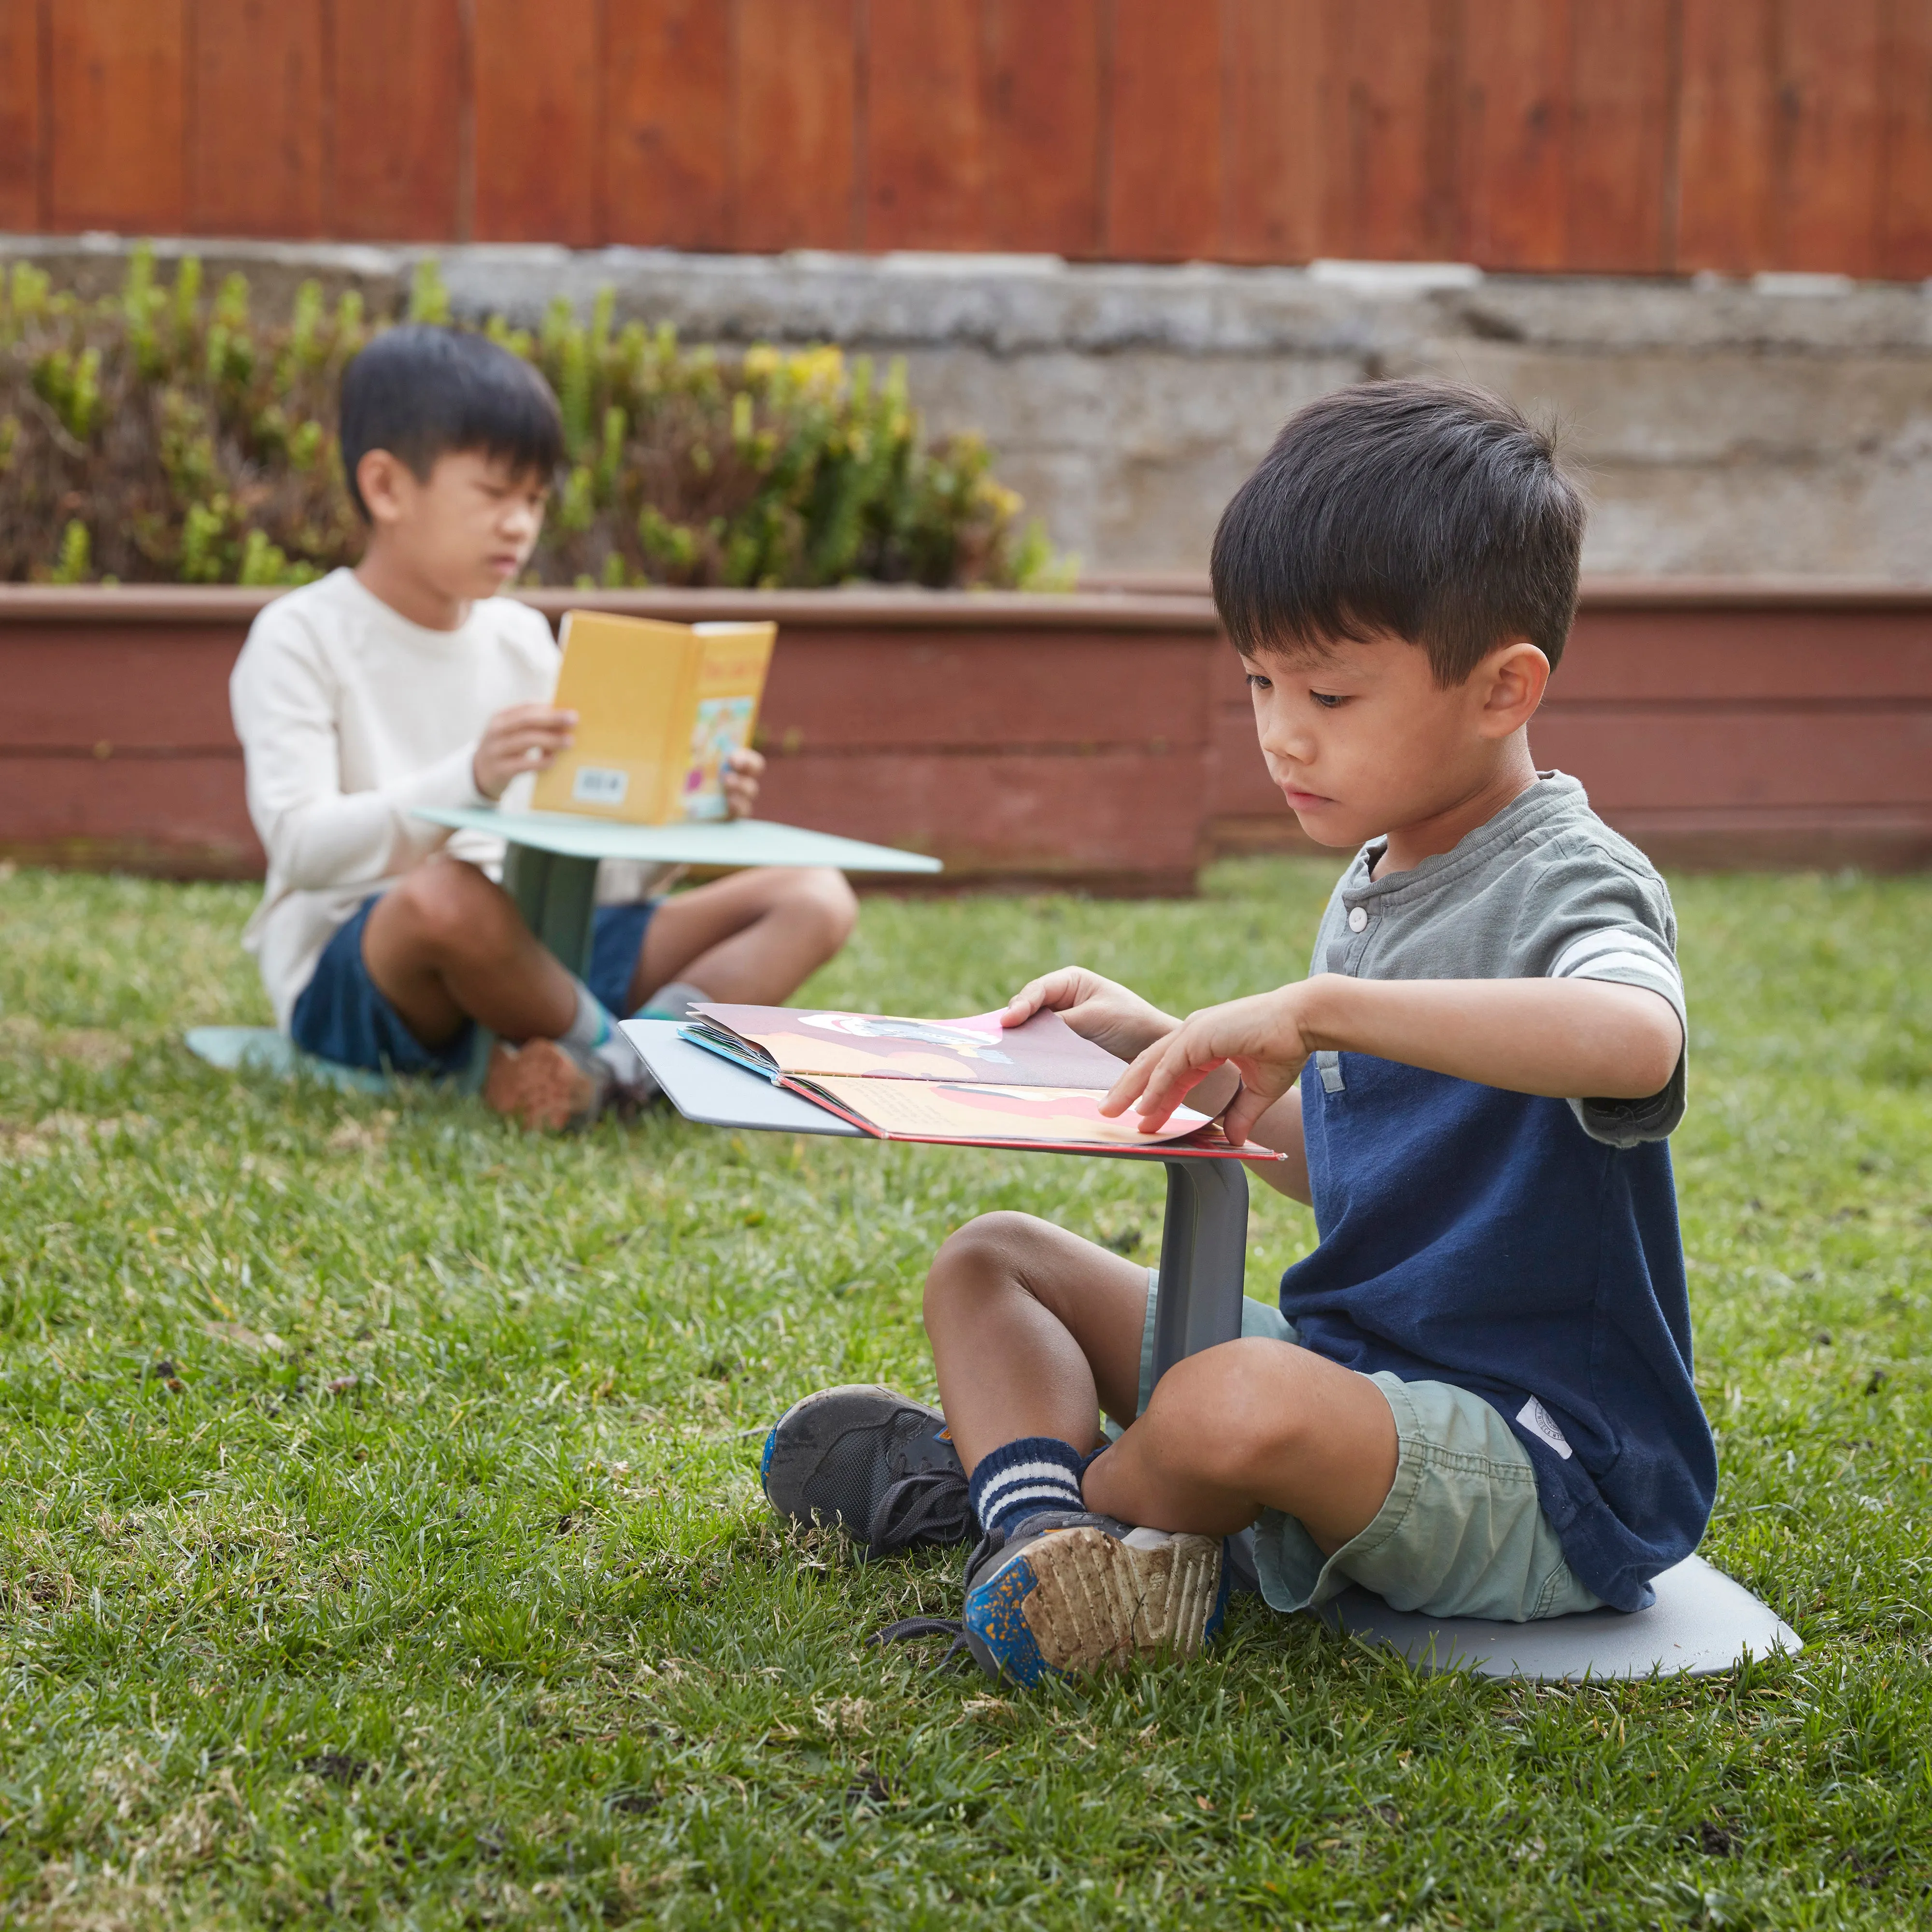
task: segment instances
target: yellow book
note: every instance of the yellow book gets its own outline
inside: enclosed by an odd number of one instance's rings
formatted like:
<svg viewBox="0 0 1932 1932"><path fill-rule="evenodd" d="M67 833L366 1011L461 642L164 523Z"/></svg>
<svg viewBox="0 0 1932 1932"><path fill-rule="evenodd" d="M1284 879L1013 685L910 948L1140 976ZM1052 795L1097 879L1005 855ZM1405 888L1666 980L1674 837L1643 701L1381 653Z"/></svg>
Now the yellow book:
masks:
<svg viewBox="0 0 1932 1932"><path fill-rule="evenodd" d="M646 825L725 817L722 770L731 751L750 743L776 631L771 622L712 622L692 626L578 610L566 613L560 634L563 654L554 703L579 715L573 745L536 781L531 808L598 816Z"/></svg>

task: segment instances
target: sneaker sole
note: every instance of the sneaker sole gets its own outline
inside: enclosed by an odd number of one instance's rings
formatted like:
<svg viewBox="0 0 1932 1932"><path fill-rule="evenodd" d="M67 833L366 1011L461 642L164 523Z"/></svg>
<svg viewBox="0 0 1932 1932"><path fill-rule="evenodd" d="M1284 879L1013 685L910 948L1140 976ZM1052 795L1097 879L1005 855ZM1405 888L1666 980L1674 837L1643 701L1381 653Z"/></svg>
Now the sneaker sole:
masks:
<svg viewBox="0 0 1932 1932"><path fill-rule="evenodd" d="M1223 1600L1221 1541L1199 1535L1136 1530L1124 1540L1088 1527L1054 1532L1040 1539L968 1596L964 1619L970 1648L982 1666L1028 1686L1048 1674L1082 1675L1142 1659L1190 1658L1198 1653L1217 1626Z"/></svg>
<svg viewBox="0 0 1932 1932"><path fill-rule="evenodd" d="M483 1090L484 1102L495 1112L517 1120L526 1130L561 1131L594 1118L598 1096L595 1082L556 1042L541 1039L531 1040L520 1049L498 1041L493 1047Z"/></svg>

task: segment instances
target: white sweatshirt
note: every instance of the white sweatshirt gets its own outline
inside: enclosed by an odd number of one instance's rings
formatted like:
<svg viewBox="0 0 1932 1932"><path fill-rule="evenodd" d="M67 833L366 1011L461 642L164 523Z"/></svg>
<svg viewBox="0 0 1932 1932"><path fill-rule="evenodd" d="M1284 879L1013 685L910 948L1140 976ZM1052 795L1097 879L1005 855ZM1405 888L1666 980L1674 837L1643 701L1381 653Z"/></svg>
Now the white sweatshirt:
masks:
<svg viewBox="0 0 1932 1932"><path fill-rule="evenodd" d="M284 1030L328 940L357 907L441 847L496 872L502 842L469 831L454 834L411 816L413 807L470 807L488 803L475 789L472 758L488 719L506 706L548 700L555 686L559 652L543 616L505 597L476 602L464 625L452 632L427 629L404 618L344 568L274 601L257 616L230 680L232 716L245 754L248 809L269 862L265 896L245 934Z"/></svg>

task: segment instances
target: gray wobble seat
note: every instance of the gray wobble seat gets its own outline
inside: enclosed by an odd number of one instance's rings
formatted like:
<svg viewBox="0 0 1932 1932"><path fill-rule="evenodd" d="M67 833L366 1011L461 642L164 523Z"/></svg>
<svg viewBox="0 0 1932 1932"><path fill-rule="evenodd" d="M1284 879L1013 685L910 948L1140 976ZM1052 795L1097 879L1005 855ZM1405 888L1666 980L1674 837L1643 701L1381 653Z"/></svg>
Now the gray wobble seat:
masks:
<svg viewBox="0 0 1932 1932"><path fill-rule="evenodd" d="M1716 1675L1777 1652L1796 1654L1803 1641L1769 1606L1699 1557L1692 1556L1654 1579L1656 1601L1648 1610L1629 1613L1606 1609L1520 1624L1472 1618L1436 1618L1395 1610L1369 1592L1354 1587L1321 1607L1317 1613L1330 1628L1393 1649L1425 1672L1466 1670L1486 1677L1550 1682Z"/></svg>

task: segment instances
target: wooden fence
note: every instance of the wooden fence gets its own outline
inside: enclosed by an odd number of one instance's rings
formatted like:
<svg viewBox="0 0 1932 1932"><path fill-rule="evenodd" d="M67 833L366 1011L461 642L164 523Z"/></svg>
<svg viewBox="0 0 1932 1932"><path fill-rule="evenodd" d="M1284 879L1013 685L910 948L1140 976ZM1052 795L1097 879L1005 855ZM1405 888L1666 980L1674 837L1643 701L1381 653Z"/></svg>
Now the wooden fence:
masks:
<svg viewBox="0 0 1932 1932"><path fill-rule="evenodd" d="M1932 0L0 0L0 230L659 244L694 249L832 248L1049 250L1076 257L1294 262L1315 256L1469 260L1495 268L1598 272L1794 270L1909 278L1932 274Z"/></svg>

